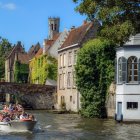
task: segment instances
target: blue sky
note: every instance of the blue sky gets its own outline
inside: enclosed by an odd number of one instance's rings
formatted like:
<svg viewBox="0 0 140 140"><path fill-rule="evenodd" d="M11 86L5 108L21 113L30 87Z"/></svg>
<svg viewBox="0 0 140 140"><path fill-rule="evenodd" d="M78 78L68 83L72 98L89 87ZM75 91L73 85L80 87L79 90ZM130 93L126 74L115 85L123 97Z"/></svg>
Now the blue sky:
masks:
<svg viewBox="0 0 140 140"><path fill-rule="evenodd" d="M66 29L70 29L73 25L77 27L81 25L82 23L86 18L85 16L82 16L78 13L73 10L77 6L71 1L73 0L0 0L0 36L1 36L8 39L10 43L16 44L17 41L21 41L23 43L26 50L27 51L32 44L36 44L38 42L43 43L43 39L48 37L48 17L60 17L60 32L62 32L66 27Z"/></svg>

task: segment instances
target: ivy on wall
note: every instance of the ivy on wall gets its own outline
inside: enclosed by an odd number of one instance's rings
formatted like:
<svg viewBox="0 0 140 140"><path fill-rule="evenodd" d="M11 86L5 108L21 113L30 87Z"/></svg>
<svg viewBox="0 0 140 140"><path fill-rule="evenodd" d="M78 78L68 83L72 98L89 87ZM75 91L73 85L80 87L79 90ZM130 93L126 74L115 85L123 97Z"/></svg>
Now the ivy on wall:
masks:
<svg viewBox="0 0 140 140"><path fill-rule="evenodd" d="M56 80L57 78L57 60L54 58L50 56L46 55L40 55L37 59L36 57L32 59L29 65L30 71L30 83L37 84L45 84L46 79Z"/></svg>
<svg viewBox="0 0 140 140"><path fill-rule="evenodd" d="M28 81L29 67L29 65L27 64L22 64L18 61L15 62L14 71L14 78L15 82L20 83L27 83Z"/></svg>

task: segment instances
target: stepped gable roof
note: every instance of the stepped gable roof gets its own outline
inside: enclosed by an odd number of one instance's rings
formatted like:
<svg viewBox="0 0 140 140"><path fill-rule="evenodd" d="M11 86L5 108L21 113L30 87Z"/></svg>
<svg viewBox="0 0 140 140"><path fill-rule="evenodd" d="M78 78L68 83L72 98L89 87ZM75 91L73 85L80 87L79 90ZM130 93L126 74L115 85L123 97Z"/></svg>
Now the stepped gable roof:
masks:
<svg viewBox="0 0 140 140"><path fill-rule="evenodd" d="M39 41L36 45L32 45L28 52L29 56L32 58L33 58L40 48L40 46Z"/></svg>
<svg viewBox="0 0 140 140"><path fill-rule="evenodd" d="M81 43L82 39L84 38L86 34L93 25L93 22L83 22L85 23L81 26L80 27L71 29L67 38L64 42L63 45L58 49L61 49L75 44L80 43Z"/></svg>
<svg viewBox="0 0 140 140"><path fill-rule="evenodd" d="M20 63L24 64L28 64L30 59L30 56L26 53L18 53L18 61L20 61Z"/></svg>
<svg viewBox="0 0 140 140"><path fill-rule="evenodd" d="M46 39L44 40L45 46L50 46L51 47L58 38L60 35L60 33L58 33L54 35L52 39Z"/></svg>
<svg viewBox="0 0 140 140"><path fill-rule="evenodd" d="M36 54L35 57L37 58L41 55L43 54L43 48L40 48Z"/></svg>

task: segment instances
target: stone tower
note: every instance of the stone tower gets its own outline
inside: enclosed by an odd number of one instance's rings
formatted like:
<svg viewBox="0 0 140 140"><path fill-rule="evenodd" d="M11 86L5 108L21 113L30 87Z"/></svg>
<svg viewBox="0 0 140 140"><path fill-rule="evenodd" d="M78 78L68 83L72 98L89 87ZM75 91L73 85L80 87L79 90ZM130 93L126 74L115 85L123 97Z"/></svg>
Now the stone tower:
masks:
<svg viewBox="0 0 140 140"><path fill-rule="evenodd" d="M61 18L50 18L52 17L48 18L48 23L49 29L48 27L49 31L49 34L48 34L50 41L52 39L55 34L59 33L60 19Z"/></svg>

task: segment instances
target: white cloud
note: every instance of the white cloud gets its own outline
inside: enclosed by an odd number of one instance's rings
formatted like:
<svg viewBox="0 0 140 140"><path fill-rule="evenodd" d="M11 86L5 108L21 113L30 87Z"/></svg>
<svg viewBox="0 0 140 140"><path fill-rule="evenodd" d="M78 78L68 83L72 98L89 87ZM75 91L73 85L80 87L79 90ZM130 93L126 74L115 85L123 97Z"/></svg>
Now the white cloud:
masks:
<svg viewBox="0 0 140 140"><path fill-rule="evenodd" d="M0 8L6 9L9 10L15 10L16 9L16 5L13 3L5 3L5 4L0 2Z"/></svg>

